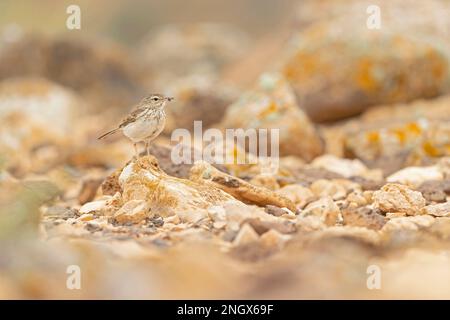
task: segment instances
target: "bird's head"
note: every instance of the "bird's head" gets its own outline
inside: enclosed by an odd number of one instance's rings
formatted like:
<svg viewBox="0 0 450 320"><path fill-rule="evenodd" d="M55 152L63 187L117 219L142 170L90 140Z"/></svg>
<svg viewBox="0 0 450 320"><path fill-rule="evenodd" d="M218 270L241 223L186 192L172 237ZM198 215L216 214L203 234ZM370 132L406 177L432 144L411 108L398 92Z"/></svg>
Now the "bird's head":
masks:
<svg viewBox="0 0 450 320"><path fill-rule="evenodd" d="M152 107L156 109L163 108L166 104L169 100L170 101L174 99L171 97L167 97L163 95L159 94L150 94L150 95L144 98L142 102L143 103Z"/></svg>

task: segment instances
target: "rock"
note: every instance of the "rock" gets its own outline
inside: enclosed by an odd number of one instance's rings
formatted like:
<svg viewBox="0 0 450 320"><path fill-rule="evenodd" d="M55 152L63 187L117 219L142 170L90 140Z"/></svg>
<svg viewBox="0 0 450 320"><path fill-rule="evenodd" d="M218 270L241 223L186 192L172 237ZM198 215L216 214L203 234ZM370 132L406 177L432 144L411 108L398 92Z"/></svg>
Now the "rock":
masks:
<svg viewBox="0 0 450 320"><path fill-rule="evenodd" d="M222 221L226 220L226 214L225 209L221 206L212 206L208 208L208 213L212 220L215 221Z"/></svg>
<svg viewBox="0 0 450 320"><path fill-rule="evenodd" d="M425 199L429 202L445 202L447 195L450 195L450 180L444 180L442 181L427 181L421 184L417 189L417 191L421 192Z"/></svg>
<svg viewBox="0 0 450 320"><path fill-rule="evenodd" d="M405 230L413 231L417 231L422 229L429 228L435 222L435 218L429 215L420 215L422 216L402 217L397 218L393 219L390 219L384 226L381 231L384 233L388 233L400 231Z"/></svg>
<svg viewBox="0 0 450 320"><path fill-rule="evenodd" d="M101 216L111 216L115 212L123 205L123 201L122 197L120 193L117 193L112 196L104 196L97 200L85 203L79 210L79 214L87 214L89 213Z"/></svg>
<svg viewBox="0 0 450 320"><path fill-rule="evenodd" d="M265 212L271 215L278 217L282 216L286 214L287 214L287 210L271 205L266 205L265 210Z"/></svg>
<svg viewBox="0 0 450 320"><path fill-rule="evenodd" d="M96 109L108 108L109 113L113 107L123 107L133 103L137 96L143 96L143 91L139 83L140 79L139 69L129 57L125 50L117 45L106 42L69 39L65 37L57 38L50 38L38 35L25 34L3 46L0 55L0 79L22 76L36 76L48 79L72 89L89 101Z"/></svg>
<svg viewBox="0 0 450 320"><path fill-rule="evenodd" d="M138 223L142 221L149 216L149 206L145 200L130 200L123 205L113 216L114 220L121 224L132 223Z"/></svg>
<svg viewBox="0 0 450 320"><path fill-rule="evenodd" d="M155 144L152 144L149 149L151 155L153 155L157 160L162 170L169 175L174 177L188 179L190 175L190 170L194 164L190 164L184 163L176 164L172 161L171 154L173 149L167 146ZM228 173L227 169L224 165L216 164L211 164L216 168L221 171ZM191 154L193 155L195 151L191 147Z"/></svg>
<svg viewBox="0 0 450 320"><path fill-rule="evenodd" d="M174 215L178 215L182 221L191 222L197 222L208 217L207 209L212 206L220 204L235 199L225 192L213 186L170 176L160 169L158 162L153 156L145 156L139 158L137 162L132 162L122 169L121 173L117 179L123 191L122 196L125 202L132 200L144 200L148 202L150 214L158 214L164 217Z"/></svg>
<svg viewBox="0 0 450 320"><path fill-rule="evenodd" d="M258 233L248 224L244 224L241 228L235 239L233 241L233 245L238 246L244 245L258 241L259 237Z"/></svg>
<svg viewBox="0 0 450 320"><path fill-rule="evenodd" d="M250 128L259 129L279 129L279 153L281 156L290 155L295 155L306 160L310 160L322 153L323 147L321 139L316 130L307 117L297 106L295 97L291 89L284 79L279 74L264 74L260 79L256 87L252 90L242 95L240 99L229 107L221 124L221 128L241 128L245 130Z"/></svg>
<svg viewBox="0 0 450 320"><path fill-rule="evenodd" d="M367 193L366 196L363 192L359 191L355 191L348 194L348 195L346 199L350 207L358 207L366 205L369 202L370 198L368 200Z"/></svg>
<svg viewBox="0 0 450 320"><path fill-rule="evenodd" d="M386 218L391 219L403 217L407 216L406 215L406 214L402 212L389 212L387 213L386 214Z"/></svg>
<svg viewBox="0 0 450 320"><path fill-rule="evenodd" d="M421 193L417 191L414 191L403 185L397 184L389 183L384 186L378 191L374 192L373 197L374 203L374 207L379 209L384 212L402 212L408 215L417 215L421 214L421 209L425 206L426 202Z"/></svg>
<svg viewBox="0 0 450 320"><path fill-rule="evenodd" d="M76 217L78 214L78 210L74 209L75 208L70 208L63 206L52 206L50 207L49 207L45 210L44 215L46 217L67 219Z"/></svg>
<svg viewBox="0 0 450 320"><path fill-rule="evenodd" d="M307 167L303 168L291 171L291 174L294 178L293 180L300 184L305 185L309 185L318 180L325 179L325 180L340 179L345 178L339 174L323 169Z"/></svg>
<svg viewBox="0 0 450 320"><path fill-rule="evenodd" d="M258 205L260 206L273 205L277 206L281 208L285 207L294 212L296 211L296 206L292 201L266 188L255 186L243 180L222 172L218 170L208 163L203 161L199 161L192 167L190 179L193 181L203 185L221 189L241 201Z"/></svg>
<svg viewBox="0 0 450 320"><path fill-rule="evenodd" d="M369 170L360 160L356 159L345 159L339 158L333 155L328 154L315 158L311 163L312 167L325 169L329 171L334 172L346 178L349 178L357 176L373 180L382 180L382 172L378 170Z"/></svg>
<svg viewBox="0 0 450 320"><path fill-rule="evenodd" d="M333 198L333 200L338 200L346 198L347 194L355 190L360 190L360 186L357 184L348 180L339 179L329 180L321 179L316 181L311 184L310 189L316 197L320 197L329 196Z"/></svg>
<svg viewBox="0 0 450 320"><path fill-rule="evenodd" d="M383 180L376 181L374 180L370 180L360 177L352 177L350 180L360 185L361 189L365 191L371 191L380 189L385 183L385 181Z"/></svg>
<svg viewBox="0 0 450 320"><path fill-rule="evenodd" d="M373 30L366 27L368 16L365 10L374 3L368 0L337 4L342 8L333 12L328 4L322 10L323 2L317 2L312 6L317 6L315 12L323 12L323 19L309 20L310 24L302 25L292 38L281 61L279 68L294 88L297 96L302 97L302 106L314 121L331 121L355 115L374 105L408 101L420 98L431 98L448 91L449 68L448 64L449 48L445 41L447 36L445 32L450 27L446 21L445 26L439 25L447 18L435 19L434 17L448 10L448 5L441 1L427 1L428 14L424 18L423 7L414 6L412 1L380 1L376 4L381 6L382 17L382 29ZM402 12L403 19L398 19L398 11ZM335 59L337 54L341 58L338 64Z"/></svg>
<svg viewBox="0 0 450 320"><path fill-rule="evenodd" d="M249 206L237 201L230 201L223 204L223 208L225 211L226 230L238 231L242 225L247 223L251 225L258 233L262 234L270 229L274 229L284 233L290 233L295 232L296 229L291 220L286 218L287 214L286 212L281 218L267 213L261 208L254 206ZM223 220L214 220L218 222Z"/></svg>
<svg viewBox="0 0 450 320"><path fill-rule="evenodd" d="M296 184L290 184L292 185L287 185L276 191L280 195L285 197L294 202L297 208L303 208L315 198L314 194L309 188Z"/></svg>
<svg viewBox="0 0 450 320"><path fill-rule="evenodd" d="M306 233L319 230L323 230L324 229L328 227L324 224L324 223L323 219L321 217L312 215L308 216L297 215L297 219L297 223L296 223L299 233Z"/></svg>
<svg viewBox="0 0 450 320"><path fill-rule="evenodd" d="M102 193L105 195L111 195L111 196L117 193L122 193L122 189L119 183L118 178L121 174L121 170L117 170L111 174L103 181L101 185Z"/></svg>
<svg viewBox="0 0 450 320"><path fill-rule="evenodd" d="M85 213L87 214L82 214L78 219L79 221L83 221L85 222L90 221L95 219L94 215L90 213Z"/></svg>
<svg viewBox="0 0 450 320"><path fill-rule="evenodd" d="M360 227L365 227L369 229L375 230L379 230L383 227L387 220L381 213L380 211L371 208L366 206L366 207L355 208L351 206L342 210L343 223L346 225Z"/></svg>
<svg viewBox="0 0 450 320"><path fill-rule="evenodd" d="M57 165L64 154L62 147L67 145L67 140L74 128L72 123L77 113L76 111L82 104L80 98L74 93L56 84L43 79L31 78L16 78L0 82L0 148L8 169L16 175L20 176L28 172L44 172Z"/></svg>
<svg viewBox="0 0 450 320"><path fill-rule="evenodd" d="M450 217L443 217L441 218L436 218L434 223L433 224L430 228L430 232L437 235L440 239L446 240L450 240Z"/></svg>
<svg viewBox="0 0 450 320"><path fill-rule="evenodd" d="M422 213L438 217L446 217L450 216L450 202L446 202L441 204L429 205L427 206L422 209Z"/></svg>
<svg viewBox="0 0 450 320"><path fill-rule="evenodd" d="M272 175L264 174L258 174L252 178L249 182L254 185L257 186L263 187L273 191L280 189L280 186L277 180L276 176Z"/></svg>
<svg viewBox="0 0 450 320"><path fill-rule="evenodd" d="M284 245L290 238L289 236L281 234L281 233L273 229L270 230L261 235L259 240L262 246L268 250L272 251L276 251L282 249Z"/></svg>
<svg viewBox="0 0 450 320"><path fill-rule="evenodd" d="M321 218L321 219L326 225L331 226L335 225L340 215L340 210L338 206L334 202L332 198L327 196L318 200L307 205L305 209L301 213L302 216L307 216L311 215L316 216Z"/></svg>
<svg viewBox="0 0 450 320"><path fill-rule="evenodd" d="M296 226L294 222L282 218L275 220L276 219L266 220L258 218L249 218L244 220L244 223L247 223L252 226L253 229L260 235L264 234L270 230L275 230L280 233L285 234L290 234L296 232Z"/></svg>
<svg viewBox="0 0 450 320"><path fill-rule="evenodd" d="M80 204L85 204L85 203L93 200L96 194L98 189L104 180L100 178L89 178L91 179L87 179L83 180L82 184L81 189L78 195L78 200Z"/></svg>
<svg viewBox="0 0 450 320"><path fill-rule="evenodd" d="M428 167L408 167L401 170L393 174L386 178L386 181L395 183L395 182L407 185L413 188L417 187L423 183L430 180L443 180L443 175L437 167L438 166L430 166Z"/></svg>
<svg viewBox="0 0 450 320"><path fill-rule="evenodd" d="M374 108L368 111L355 121L350 121L345 125L340 127L344 156L352 158L358 158L371 168L381 168L386 176L394 173L405 167L428 166L438 163L441 158L449 155L450 131L448 111L449 95L441 98L391 106L382 106ZM431 175L438 175L436 171ZM437 170L442 170L438 165Z"/></svg>
<svg viewBox="0 0 450 320"><path fill-rule="evenodd" d="M236 99L237 94L233 88L217 81L213 81L206 77L200 77L190 77L180 80L174 81L167 87L162 90L169 96L174 97L174 100L166 110L167 117L166 124L163 132L170 136L174 130L184 128L192 132L194 128L194 121L201 121L202 129L205 130L220 122L222 119L228 106Z"/></svg>
<svg viewBox="0 0 450 320"><path fill-rule="evenodd" d="M101 200L89 202L84 204L79 210L80 214L84 215L85 214L93 213L97 213L106 208L107 206L107 200L105 199L106 200Z"/></svg>
<svg viewBox="0 0 450 320"><path fill-rule="evenodd" d="M332 226L325 229L320 232L313 233L313 239L325 241L333 243L337 242L339 246L340 240L349 239L353 242L367 244L371 246L378 246L380 243L380 237L379 232L366 228L362 227L346 226Z"/></svg>
<svg viewBox="0 0 450 320"><path fill-rule="evenodd" d="M443 175L446 180L450 179L450 157L444 157L440 158L437 164L439 170Z"/></svg>

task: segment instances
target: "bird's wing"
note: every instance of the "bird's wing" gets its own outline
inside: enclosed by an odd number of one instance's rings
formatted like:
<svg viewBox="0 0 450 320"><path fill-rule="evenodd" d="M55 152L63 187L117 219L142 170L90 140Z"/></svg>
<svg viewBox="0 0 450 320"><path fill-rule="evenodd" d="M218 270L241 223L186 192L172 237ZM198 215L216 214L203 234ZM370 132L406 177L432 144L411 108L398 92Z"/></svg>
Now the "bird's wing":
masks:
<svg viewBox="0 0 450 320"><path fill-rule="evenodd" d="M142 107L138 106L136 107L135 107L133 111L120 123L119 128L122 128L135 121L146 109Z"/></svg>

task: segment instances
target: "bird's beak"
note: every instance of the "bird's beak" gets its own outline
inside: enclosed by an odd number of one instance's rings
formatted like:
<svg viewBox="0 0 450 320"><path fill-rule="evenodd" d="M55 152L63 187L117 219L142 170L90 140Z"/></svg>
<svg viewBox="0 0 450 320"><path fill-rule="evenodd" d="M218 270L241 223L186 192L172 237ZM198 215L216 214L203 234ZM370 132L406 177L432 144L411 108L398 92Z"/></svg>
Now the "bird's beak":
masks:
<svg viewBox="0 0 450 320"><path fill-rule="evenodd" d="M171 97L166 97L167 102L168 101L171 101L175 98Z"/></svg>

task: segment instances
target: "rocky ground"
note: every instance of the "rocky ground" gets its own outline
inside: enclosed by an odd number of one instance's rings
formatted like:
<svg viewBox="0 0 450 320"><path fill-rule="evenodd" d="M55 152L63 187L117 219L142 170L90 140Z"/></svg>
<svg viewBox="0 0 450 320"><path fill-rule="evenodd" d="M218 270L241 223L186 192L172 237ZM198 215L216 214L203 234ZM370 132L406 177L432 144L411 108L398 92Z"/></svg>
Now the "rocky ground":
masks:
<svg viewBox="0 0 450 320"><path fill-rule="evenodd" d="M366 29L364 1L302 1L290 27L289 38L267 62L248 63L254 53L246 35L227 26L203 24L182 29L170 25L150 33L138 47L128 50L110 44L76 40L67 41L35 35L0 38L0 253L0 298L352 298L450 298L450 53L441 15L450 11L449 1L435 0L419 5L408 5L408 0L380 1L387 18L385 26L377 32ZM235 149L223 151L232 155L233 163L216 164L205 161L178 165L172 163L170 133L177 128L192 129L194 120L202 120L204 128L280 129L280 160L277 172L265 173L260 163L241 165ZM100 142L95 138L116 124L149 85L175 97L175 105L167 107L168 119L165 131L152 146L149 154L133 160L133 146L119 135ZM81 267L81 290L69 290L66 284L68 266ZM236 77L237 66L243 73L256 74L247 88ZM381 288L374 288L370 283L373 270L379 271ZM27 63L31 48L39 51L39 63ZM400 8L406 8L400 24L394 13ZM425 10L431 14L420 20L414 18ZM171 66L158 73L158 66Z"/></svg>

